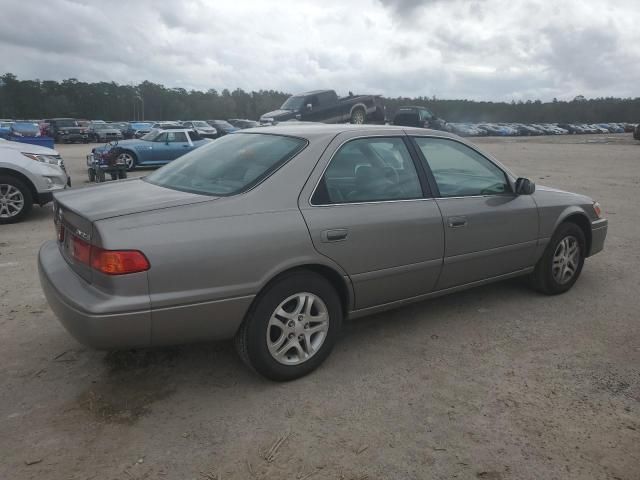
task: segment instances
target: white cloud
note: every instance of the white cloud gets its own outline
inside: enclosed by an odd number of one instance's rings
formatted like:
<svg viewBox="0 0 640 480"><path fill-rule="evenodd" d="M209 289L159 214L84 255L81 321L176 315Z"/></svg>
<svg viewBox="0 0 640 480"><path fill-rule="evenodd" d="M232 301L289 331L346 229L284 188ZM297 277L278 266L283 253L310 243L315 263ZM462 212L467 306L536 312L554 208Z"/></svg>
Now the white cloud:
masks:
<svg viewBox="0 0 640 480"><path fill-rule="evenodd" d="M618 0L604 3L586 0L565 0L561 2L502 0L378 0L322 1L300 0L215 2L199 0L181 2L131 1L50 0L46 1L3 2L0 23L0 47L4 53L3 71L15 73L21 78L60 79L75 77L85 81L115 81L123 84L148 80L174 87L205 89L214 88L275 89L293 92L317 88L336 88L341 94L349 90L397 96L427 96L503 100L537 98L571 98L579 93L589 96L637 96L640 71L640 3L635 0Z"/></svg>

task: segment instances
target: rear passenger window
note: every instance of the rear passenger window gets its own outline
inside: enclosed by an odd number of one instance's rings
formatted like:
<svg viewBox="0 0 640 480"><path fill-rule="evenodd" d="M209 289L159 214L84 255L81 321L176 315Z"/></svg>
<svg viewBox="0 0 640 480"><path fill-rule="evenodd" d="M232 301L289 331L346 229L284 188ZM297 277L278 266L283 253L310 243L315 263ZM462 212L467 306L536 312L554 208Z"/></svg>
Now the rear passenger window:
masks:
<svg viewBox="0 0 640 480"><path fill-rule="evenodd" d="M418 176L412 159L402 139L395 137L377 137L352 140L340 148L333 157L312 199L313 205L318 205L413 199L422 197L422 191Z"/></svg>

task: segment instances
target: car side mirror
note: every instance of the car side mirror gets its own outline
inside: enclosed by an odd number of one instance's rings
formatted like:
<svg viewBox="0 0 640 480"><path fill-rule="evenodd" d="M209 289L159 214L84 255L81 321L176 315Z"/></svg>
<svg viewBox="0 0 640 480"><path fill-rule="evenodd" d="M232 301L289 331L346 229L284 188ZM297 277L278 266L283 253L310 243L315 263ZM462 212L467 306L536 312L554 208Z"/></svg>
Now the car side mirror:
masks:
<svg viewBox="0 0 640 480"><path fill-rule="evenodd" d="M306 104L306 110L311 111L312 109L312 104Z"/></svg>
<svg viewBox="0 0 640 480"><path fill-rule="evenodd" d="M516 180L515 186L515 190L516 194L521 195L532 195L535 191L535 183L530 180L526 178L521 177Z"/></svg>

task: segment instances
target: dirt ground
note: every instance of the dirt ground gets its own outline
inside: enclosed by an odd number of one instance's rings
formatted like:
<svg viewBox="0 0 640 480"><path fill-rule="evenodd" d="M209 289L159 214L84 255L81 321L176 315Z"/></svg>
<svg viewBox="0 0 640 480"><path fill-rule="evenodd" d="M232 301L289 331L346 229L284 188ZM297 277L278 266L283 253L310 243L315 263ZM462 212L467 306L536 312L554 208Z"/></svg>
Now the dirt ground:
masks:
<svg viewBox="0 0 640 480"><path fill-rule="evenodd" d="M640 144L627 135L478 139L480 145L518 173L539 183L588 194L601 202L611 224L604 252L587 261L581 279L568 294L549 298L532 292L520 281L503 282L348 323L333 354L320 369L306 378L287 384L270 383L244 368L228 342L146 351L105 353L93 351L78 344L60 325L46 304L37 279L36 256L40 243L55 236L50 208L36 208L26 223L0 227L0 479L370 479L640 479ZM87 145L60 146L76 186L86 186L83 165Z"/></svg>

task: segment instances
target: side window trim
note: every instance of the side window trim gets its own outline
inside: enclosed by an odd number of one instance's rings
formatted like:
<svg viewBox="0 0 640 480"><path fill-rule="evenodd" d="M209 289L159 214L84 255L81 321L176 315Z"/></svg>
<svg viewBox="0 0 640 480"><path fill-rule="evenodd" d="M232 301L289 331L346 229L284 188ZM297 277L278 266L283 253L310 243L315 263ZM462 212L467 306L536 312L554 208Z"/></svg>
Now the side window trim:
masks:
<svg viewBox="0 0 640 480"><path fill-rule="evenodd" d="M417 155L421 161L419 162L427 173L428 181L435 199L467 198L480 197L486 197L514 195L513 188L513 183L509 174L500 166L476 149L454 138L442 136L426 135L410 135L409 139L415 150ZM427 138L452 141L470 149L491 164L503 174L507 183L512 191L510 192L489 194L467 195L456 197L452 197L442 196L435 180L435 177L426 158L417 144L415 138Z"/></svg>
<svg viewBox="0 0 640 480"><path fill-rule="evenodd" d="M419 149L414 145L412 139L405 133L398 135L389 134L371 135L366 135L348 138L340 142L331 153L328 160L324 165L320 174L307 200L309 207L330 207L340 205L350 205L380 203L419 201L434 198L434 190L430 188L430 182L423 169L422 163L417 156ZM418 178L422 193L421 197L409 199L398 199L350 202L319 204L314 203L313 199L325 178L325 174L332 162L335 156L345 145L354 140L369 139L374 139L377 138L398 138L402 140L409 154Z"/></svg>

